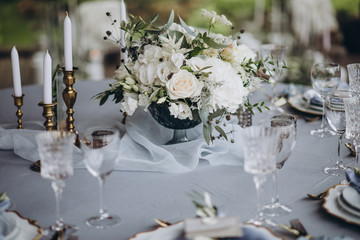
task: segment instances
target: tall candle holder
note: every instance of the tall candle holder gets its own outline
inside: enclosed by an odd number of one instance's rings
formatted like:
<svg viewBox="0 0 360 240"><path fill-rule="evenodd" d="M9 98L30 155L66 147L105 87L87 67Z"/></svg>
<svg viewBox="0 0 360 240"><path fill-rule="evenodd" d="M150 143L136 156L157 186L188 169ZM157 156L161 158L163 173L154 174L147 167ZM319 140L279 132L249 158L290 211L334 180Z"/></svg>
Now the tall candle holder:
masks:
<svg viewBox="0 0 360 240"><path fill-rule="evenodd" d="M42 102L41 101L38 105L42 107L43 107L43 116L46 120L45 119L44 125L46 129L46 131L50 131L54 130L55 124L54 120L53 122L53 118L55 115L53 109L53 108L56 104L57 103L45 104Z"/></svg>
<svg viewBox="0 0 360 240"><path fill-rule="evenodd" d="M18 119L17 120L17 129L23 129L22 122L22 118L23 114L21 110L21 106L23 105L23 100L24 94L21 95L23 96L15 96L14 94L12 95L14 99L14 103L17 108L16 115Z"/></svg>
<svg viewBox="0 0 360 240"><path fill-rule="evenodd" d="M74 67L72 71L67 70L66 71L64 67L60 69L64 72L63 83L65 84L65 88L62 93L63 99L67 107L67 117L66 121L67 125L67 129L68 131L76 133L75 129L74 120L75 120L73 116L74 112L74 108L73 107L75 103L77 95L77 91L73 88L73 84L75 83L74 72L78 70L78 68Z"/></svg>

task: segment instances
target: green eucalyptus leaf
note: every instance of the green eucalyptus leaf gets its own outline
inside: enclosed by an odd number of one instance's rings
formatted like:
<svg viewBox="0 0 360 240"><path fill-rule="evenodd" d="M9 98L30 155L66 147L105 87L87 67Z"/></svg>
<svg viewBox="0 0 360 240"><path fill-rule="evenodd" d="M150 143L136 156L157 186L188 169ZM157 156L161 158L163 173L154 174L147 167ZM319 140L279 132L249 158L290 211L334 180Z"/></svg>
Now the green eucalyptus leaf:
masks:
<svg viewBox="0 0 360 240"><path fill-rule="evenodd" d="M227 140L228 140L227 136L223 129L219 126L215 126L215 129L218 133L219 131L219 134Z"/></svg>
<svg viewBox="0 0 360 240"><path fill-rule="evenodd" d="M205 107L206 108L201 108L199 112L199 114L200 118L204 125L208 125L209 109Z"/></svg>
<svg viewBox="0 0 360 240"><path fill-rule="evenodd" d="M211 125L207 125L203 124L203 135L205 140L208 146L210 144L211 136L212 129Z"/></svg>
<svg viewBox="0 0 360 240"><path fill-rule="evenodd" d="M203 39L204 41L209 47L217 49L226 48L227 46L228 45L224 45L216 43L216 42L209 37L204 37Z"/></svg>
<svg viewBox="0 0 360 240"><path fill-rule="evenodd" d="M173 24L174 18L174 11L172 8L172 10L167 23L165 26L165 29L169 29L172 24Z"/></svg>
<svg viewBox="0 0 360 240"><path fill-rule="evenodd" d="M178 16L182 27L184 28L187 33L194 37L198 36L197 35L194 31L192 31L182 19L180 16Z"/></svg>

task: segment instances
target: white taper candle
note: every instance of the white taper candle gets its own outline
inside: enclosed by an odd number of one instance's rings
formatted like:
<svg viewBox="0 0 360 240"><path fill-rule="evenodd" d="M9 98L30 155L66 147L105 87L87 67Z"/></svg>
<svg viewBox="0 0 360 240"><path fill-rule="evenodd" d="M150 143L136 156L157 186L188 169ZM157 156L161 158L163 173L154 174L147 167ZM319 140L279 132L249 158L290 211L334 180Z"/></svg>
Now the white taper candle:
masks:
<svg viewBox="0 0 360 240"><path fill-rule="evenodd" d="M67 12L66 11L66 16L64 20L64 50L65 66L65 70L67 71L71 71L73 70L72 47L72 32L71 21L69 17Z"/></svg>
<svg viewBox="0 0 360 240"><path fill-rule="evenodd" d="M47 49L47 51L44 58L43 67L43 78L44 96L44 104L51 104L52 102L52 60Z"/></svg>
<svg viewBox="0 0 360 240"><path fill-rule="evenodd" d="M22 96L21 80L20 67L19 60L19 56L16 48L15 45L12 49L11 53L12 71L13 77L14 95L19 97Z"/></svg>

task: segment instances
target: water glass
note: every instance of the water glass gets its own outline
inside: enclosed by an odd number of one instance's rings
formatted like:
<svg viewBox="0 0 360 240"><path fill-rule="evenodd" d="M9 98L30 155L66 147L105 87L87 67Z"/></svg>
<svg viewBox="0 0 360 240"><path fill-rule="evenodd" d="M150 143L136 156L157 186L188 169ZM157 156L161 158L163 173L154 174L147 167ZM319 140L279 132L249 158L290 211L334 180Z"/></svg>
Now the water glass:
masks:
<svg viewBox="0 0 360 240"><path fill-rule="evenodd" d="M262 125L256 125L245 128L241 135L243 140L244 148L244 168L245 172L252 174L256 189L257 193L257 213L255 217L248 222L258 225L268 225L269 220L265 219L260 202L262 195L263 189L263 185L266 181L267 176L275 171L276 167L276 149L277 143L278 133L276 128L272 128L268 126Z"/></svg>
<svg viewBox="0 0 360 240"><path fill-rule="evenodd" d="M340 81L341 75L341 68L339 64L333 63L317 63L312 66L311 71L311 77L312 85L314 89L320 96L324 103L326 97L334 93L338 86ZM331 136L336 134L326 127L325 116L325 105L323 102L323 107L322 120L321 124L320 129L315 130L311 130L310 134L319 137L326 137Z"/></svg>
<svg viewBox="0 0 360 240"><path fill-rule="evenodd" d="M86 220L86 225L97 228L109 228L118 225L121 220L118 216L109 214L104 205L103 200L103 188L105 181L105 177L111 174L115 167L118 157L118 151L120 136L119 132L116 128L104 126L100 126L96 127L93 127L86 130L83 137L83 143L82 148L84 156L84 161L87 169L93 176L98 177L100 189L100 202L99 215L91 217Z"/></svg>
<svg viewBox="0 0 360 240"><path fill-rule="evenodd" d="M54 191L56 199L56 223L42 230L43 235L49 235L53 231L62 231L66 230L68 234L70 229L73 232L77 230L76 226L64 223L60 213L60 205L59 205L62 193L66 183L63 180L73 175L73 171L72 154L74 146L75 134L63 131L50 131L41 133L36 136L36 141L38 146L38 150L41 162L41 176L52 181L51 185Z"/></svg>
<svg viewBox="0 0 360 240"><path fill-rule="evenodd" d="M360 120L359 122L360 116L360 98L359 96L355 96L353 97L344 99L345 112L346 118L346 129L345 134L346 138L354 140L353 141L353 143L355 147L356 153L356 157L355 168L356 166L359 170L359 160L360 138Z"/></svg>
<svg viewBox="0 0 360 240"><path fill-rule="evenodd" d="M347 67L349 77L349 81L350 89L354 91L359 94L360 94L360 63L351 63L353 64L348 64Z"/></svg>
<svg viewBox="0 0 360 240"><path fill-rule="evenodd" d="M286 54L286 50L287 50L286 46L282 45L272 44L265 44L261 46L261 54L263 61L267 60L268 61L273 62L273 65L269 64L266 66L269 70L268 74L270 74L270 78L269 80L271 84L272 88L271 99L270 99L272 103L274 103L276 99L275 92L274 94L274 89L276 82L280 80L284 69L282 68L284 65Z"/></svg>
<svg viewBox="0 0 360 240"><path fill-rule="evenodd" d="M330 174L336 176L345 176L345 167L342 160L341 154L342 137L345 132L346 128L346 122L347 124L346 118L344 102L345 99L353 97L357 94L356 93L348 90L336 90L333 95L327 97L325 101L326 113L325 113L327 121L332 129L337 133L338 137L338 153L337 160L335 166L330 167L326 167L324 170L325 173Z"/></svg>

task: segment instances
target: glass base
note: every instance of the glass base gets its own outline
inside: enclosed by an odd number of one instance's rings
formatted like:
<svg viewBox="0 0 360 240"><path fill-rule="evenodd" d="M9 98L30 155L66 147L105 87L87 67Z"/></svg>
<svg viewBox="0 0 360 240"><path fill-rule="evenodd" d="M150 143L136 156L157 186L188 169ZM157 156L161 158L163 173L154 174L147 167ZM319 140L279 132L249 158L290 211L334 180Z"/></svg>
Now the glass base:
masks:
<svg viewBox="0 0 360 240"><path fill-rule="evenodd" d="M245 222L251 224L258 226L269 227L275 227L278 225L275 222L269 219L261 218L255 218L251 219Z"/></svg>
<svg viewBox="0 0 360 240"><path fill-rule="evenodd" d="M41 233L43 236L57 236L55 237L56 238L52 237L52 239L67 239L66 236L74 235L78 230L79 228L75 225L68 224L62 223L61 224L57 223L55 224L45 228L42 228Z"/></svg>
<svg viewBox="0 0 360 240"><path fill-rule="evenodd" d="M115 215L109 215L105 217L100 216L90 217L90 218L86 220L86 224L91 227L100 228L98 229L109 228L114 227L118 225L121 221L120 217L119 217Z"/></svg>
<svg viewBox="0 0 360 240"><path fill-rule="evenodd" d="M170 145L175 144L188 142L190 140L187 137L186 130L184 129L174 129L173 137L170 141L166 143L166 145Z"/></svg>
<svg viewBox="0 0 360 240"><path fill-rule="evenodd" d="M310 133L311 135L322 138L328 137L332 136L337 135L336 132L333 131L325 127L326 128L322 128L315 130L311 130Z"/></svg>
<svg viewBox="0 0 360 240"><path fill-rule="evenodd" d="M265 205L263 209L263 213L267 216L273 217L278 216L284 216L290 214L292 211L291 207L283 204L278 203L274 203L274 204Z"/></svg>
<svg viewBox="0 0 360 240"><path fill-rule="evenodd" d="M335 176L345 176L345 170L350 169L352 168L346 167L343 165L336 165L332 167L328 167L324 168L324 172L327 174Z"/></svg>

